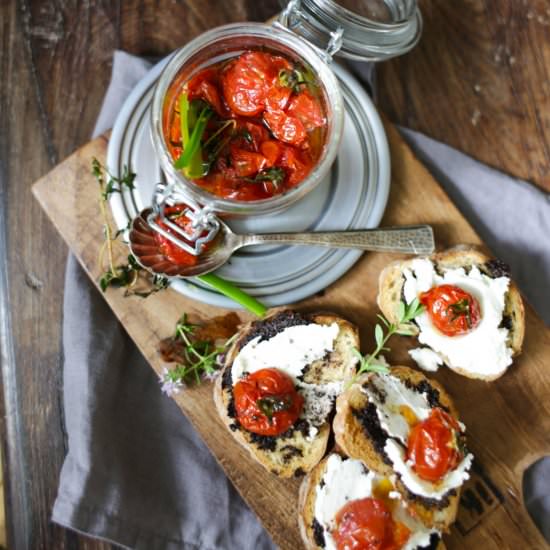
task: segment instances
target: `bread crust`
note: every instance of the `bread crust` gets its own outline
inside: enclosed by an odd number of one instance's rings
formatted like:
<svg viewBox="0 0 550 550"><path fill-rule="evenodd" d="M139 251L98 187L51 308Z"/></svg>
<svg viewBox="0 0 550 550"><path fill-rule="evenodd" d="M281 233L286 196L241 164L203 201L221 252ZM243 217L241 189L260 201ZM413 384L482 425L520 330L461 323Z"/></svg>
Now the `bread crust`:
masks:
<svg viewBox="0 0 550 550"><path fill-rule="evenodd" d="M337 448L343 453L353 458L363 461L368 468L379 474L389 477L395 473L391 464L386 458L383 448L367 432L356 413L361 411L365 411L369 403L368 395L361 390L361 386L377 374L371 373L361 378L346 391L341 394L336 401L336 415L333 422L333 427ZM411 494L398 477L396 487L420 521L430 528L434 527L441 531L447 531L451 524L455 521L458 508L460 493L460 488L455 489L455 494L448 495L446 505L440 508L424 499ZM451 398L440 384L433 380L429 379L420 372L407 367L397 366L391 368L391 374L396 376L403 381L407 381L416 386L422 382L427 382L438 394L439 405L447 409L453 418L458 418L457 410Z"/></svg>
<svg viewBox="0 0 550 550"><path fill-rule="evenodd" d="M253 458L274 474L285 478L301 476L311 470L324 456L330 434L330 419L318 428L318 433L312 438L308 438L306 433L298 427L299 421L286 433L276 437L266 438L250 433L242 428L231 413L232 393L232 382L224 383L224 379L230 376L232 365L240 350L253 333L278 317L295 313L288 310L278 310L260 321L255 321L248 323L242 327L237 338L227 353L224 368L214 384L214 401L219 415L234 437L250 454ZM326 360L322 360L312 363L307 374L312 380L304 378L306 382L313 381L323 383L350 379L355 371L356 359L351 350L359 347L358 329L347 320L334 315L323 313L304 315L312 323L329 325L335 322L341 327L335 343L335 349Z"/></svg>
<svg viewBox="0 0 550 550"><path fill-rule="evenodd" d="M398 322L398 310L402 297L402 291L404 283L403 271L411 266L413 259L391 262L379 275L379 289L377 299L378 304L385 317L392 323ZM476 266L485 274L493 276L488 267L488 262L496 261L476 247L468 245L459 245L444 251L427 257L435 266L447 269L463 267ZM505 300L504 316L510 317L511 323L507 344L511 348L513 358L521 353L525 332L525 315L523 301L520 293L515 283L511 280ZM501 373L493 375L474 374L452 364L446 365L456 372L466 377L491 381L500 377L507 369ZM418 327L412 322L410 326L412 335L418 335Z"/></svg>
<svg viewBox="0 0 550 550"><path fill-rule="evenodd" d="M325 550L320 546L315 542L314 530L312 526L315 515L316 487L320 482L325 472L329 457L335 453L330 453L305 477L300 487L299 494L299 501L298 514L300 531L304 545L305 550ZM445 550L445 546L441 538L435 550Z"/></svg>

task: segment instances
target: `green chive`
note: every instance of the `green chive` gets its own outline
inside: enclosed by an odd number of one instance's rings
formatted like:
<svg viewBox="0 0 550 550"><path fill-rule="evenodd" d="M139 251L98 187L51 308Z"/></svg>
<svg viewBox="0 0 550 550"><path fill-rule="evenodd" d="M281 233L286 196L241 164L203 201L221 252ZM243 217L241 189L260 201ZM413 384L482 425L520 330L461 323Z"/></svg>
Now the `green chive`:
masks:
<svg viewBox="0 0 550 550"><path fill-rule="evenodd" d="M216 275L210 273L196 277L210 286L242 306L246 309L259 317L264 316L268 309L266 306L248 294L227 281Z"/></svg>

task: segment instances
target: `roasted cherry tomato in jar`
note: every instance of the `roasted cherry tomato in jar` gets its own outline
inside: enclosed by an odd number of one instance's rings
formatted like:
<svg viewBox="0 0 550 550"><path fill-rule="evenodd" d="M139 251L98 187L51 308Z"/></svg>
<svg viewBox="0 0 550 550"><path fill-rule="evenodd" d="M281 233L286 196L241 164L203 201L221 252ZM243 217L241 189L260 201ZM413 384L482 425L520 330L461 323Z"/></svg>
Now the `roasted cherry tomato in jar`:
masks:
<svg viewBox="0 0 550 550"><path fill-rule="evenodd" d="M241 201L264 200L286 192L298 185L307 177L322 154L327 125L321 92L313 74L299 63L280 55L261 50L249 50L232 59L214 64L200 71L187 80L181 75L175 78L167 93L163 118L163 130L166 143L177 169L205 191L224 198Z"/></svg>
<svg viewBox="0 0 550 550"><path fill-rule="evenodd" d="M302 410L304 401L303 396L296 391L293 381L288 375L278 369L266 368L255 372L238 381L233 388L233 394L237 418L242 427L248 431L262 435L273 436L278 435L288 430L297 420Z"/></svg>
<svg viewBox="0 0 550 550"><path fill-rule="evenodd" d="M454 285L445 284L433 288L426 292L420 294L420 301L426 308L429 316L432 322L437 329L447 336L453 336L465 334L477 327L481 318L479 302L469 293Z"/></svg>
<svg viewBox="0 0 550 550"><path fill-rule="evenodd" d="M307 131L323 126L326 122L320 103L306 88L292 98L286 111L290 115L299 119L302 123Z"/></svg>
<svg viewBox="0 0 550 550"><path fill-rule="evenodd" d="M266 101L272 90L277 91L279 87L278 82L279 71L290 66L289 62L281 57L258 51L252 51L243 53L237 60L230 62L223 72L222 77L223 94L226 102L232 111L238 115L252 117L261 113L266 105Z"/></svg>
<svg viewBox="0 0 550 550"><path fill-rule="evenodd" d="M299 145L303 143L307 135L305 126L299 118L289 115L283 111L279 110L274 111L266 111L264 114L264 119L267 125L273 134L278 140L295 145Z"/></svg>
<svg viewBox="0 0 550 550"><path fill-rule="evenodd" d="M336 516L336 526L331 534L336 543L337 550L398 550L404 545L410 536L410 531L404 524L394 521L387 505L382 499L368 497L362 499L352 500L339 510Z"/></svg>
<svg viewBox="0 0 550 550"><path fill-rule="evenodd" d="M210 68L202 71L191 80L187 85L188 92L190 100L197 99L201 99L211 105L220 116L224 116L226 112L221 99L219 90L218 77L218 72L214 69Z"/></svg>
<svg viewBox="0 0 550 550"><path fill-rule="evenodd" d="M436 482L440 480L450 471L456 468L463 457L458 448L457 439L460 429L458 423L448 414L440 408L434 408L427 419L420 422L413 427L409 435L407 445L407 459L412 461L413 469L419 477L427 481Z"/></svg>

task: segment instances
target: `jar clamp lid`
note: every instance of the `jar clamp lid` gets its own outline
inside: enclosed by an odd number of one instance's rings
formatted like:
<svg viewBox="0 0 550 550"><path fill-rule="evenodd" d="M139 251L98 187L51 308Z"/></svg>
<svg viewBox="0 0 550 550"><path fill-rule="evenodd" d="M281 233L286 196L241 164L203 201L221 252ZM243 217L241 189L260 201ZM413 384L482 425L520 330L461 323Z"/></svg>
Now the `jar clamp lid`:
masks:
<svg viewBox="0 0 550 550"><path fill-rule="evenodd" d="M347 7L349 0L280 0L283 10L278 19L279 24L292 31L331 56L335 54L350 59L361 61L380 61L404 54L413 48L419 41L422 31L422 17L415 0L364 0L361 4L353 2L354 8L361 7L361 14Z"/></svg>

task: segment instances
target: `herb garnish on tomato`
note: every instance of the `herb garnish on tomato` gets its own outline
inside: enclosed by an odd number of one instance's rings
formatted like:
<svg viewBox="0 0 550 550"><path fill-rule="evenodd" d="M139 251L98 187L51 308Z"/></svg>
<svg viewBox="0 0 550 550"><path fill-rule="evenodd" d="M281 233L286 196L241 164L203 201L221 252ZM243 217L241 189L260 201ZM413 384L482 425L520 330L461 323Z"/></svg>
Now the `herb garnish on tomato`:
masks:
<svg viewBox="0 0 550 550"><path fill-rule="evenodd" d="M291 378L282 371L272 368L265 368L250 374L237 382L233 389L233 394L237 418L244 429L257 434L271 436L278 435L285 432L296 422L303 408L304 399L302 395L298 393Z"/></svg>
<svg viewBox="0 0 550 550"><path fill-rule="evenodd" d="M444 284L433 288L426 292L420 294L420 301L426 308L429 316L432 322L439 331L448 336L452 336L465 334L476 328L479 323L481 318L480 307L478 302L474 296L462 289L456 286L448 284Z"/></svg>

